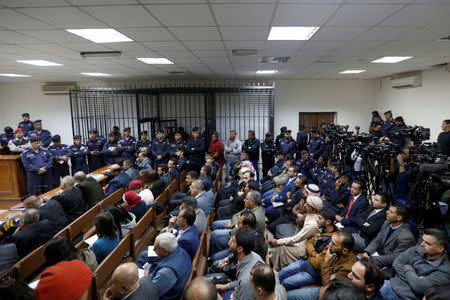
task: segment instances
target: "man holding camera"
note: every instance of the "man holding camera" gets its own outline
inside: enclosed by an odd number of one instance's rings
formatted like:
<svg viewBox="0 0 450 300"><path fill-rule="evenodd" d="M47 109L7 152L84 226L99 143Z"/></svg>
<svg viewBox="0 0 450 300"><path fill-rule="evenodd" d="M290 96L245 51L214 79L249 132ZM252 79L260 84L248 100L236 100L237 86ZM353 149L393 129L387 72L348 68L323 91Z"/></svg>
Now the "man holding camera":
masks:
<svg viewBox="0 0 450 300"><path fill-rule="evenodd" d="M443 154L447 156L450 156L450 119L448 119L443 121L441 127L443 131L443 132L440 133L438 137L437 142L442 153Z"/></svg>

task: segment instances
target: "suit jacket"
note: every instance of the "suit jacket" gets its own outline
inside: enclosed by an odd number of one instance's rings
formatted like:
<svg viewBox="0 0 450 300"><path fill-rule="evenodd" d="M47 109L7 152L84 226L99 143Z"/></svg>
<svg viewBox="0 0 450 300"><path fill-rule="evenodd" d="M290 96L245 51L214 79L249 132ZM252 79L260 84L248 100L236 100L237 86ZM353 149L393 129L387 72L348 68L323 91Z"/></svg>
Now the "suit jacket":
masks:
<svg viewBox="0 0 450 300"><path fill-rule="evenodd" d="M79 183L77 186L81 191L83 195L83 198L89 208L93 207L94 206L99 202L105 198L105 195L101 186L95 179L91 177L87 177L85 181Z"/></svg>
<svg viewBox="0 0 450 300"><path fill-rule="evenodd" d="M53 229L53 234L57 233L61 230L68 224L68 220L62 207L59 202L53 199L50 199L37 209L39 213L40 222L41 221L48 219Z"/></svg>
<svg viewBox="0 0 450 300"><path fill-rule="evenodd" d="M202 209L205 213L207 215L210 213L214 199L214 195L212 191L206 191L201 194L197 196L196 197L198 205L198 207Z"/></svg>
<svg viewBox="0 0 450 300"><path fill-rule="evenodd" d="M9 270L18 260L18 255L17 250L15 244L11 243L8 244L0 245L0 275Z"/></svg>
<svg viewBox="0 0 450 300"><path fill-rule="evenodd" d="M63 209L67 217L69 224L75 220L85 212L87 211L87 206L83 199L83 196L81 192L77 187L73 187L73 188L65 191L60 194L51 198L59 202Z"/></svg>
<svg viewBox="0 0 450 300"><path fill-rule="evenodd" d="M131 300L152 299L159 299L157 291L152 281L149 276L145 276L140 279L140 283L137 289L132 292L132 293L128 295L127 300Z"/></svg>
<svg viewBox="0 0 450 300"><path fill-rule="evenodd" d="M386 213L388 209L387 207L369 218L367 217L375 210L373 206L369 206L357 220L359 227L359 234L369 242L376 237L380 230L383 224L386 220ZM366 222L370 224L369 226L362 226Z"/></svg>
<svg viewBox="0 0 450 300"><path fill-rule="evenodd" d="M283 201L283 196L287 194L287 192L293 191L295 187L294 185L296 178L288 178L284 186L283 190L282 190L276 194L275 202L276 201Z"/></svg>
<svg viewBox="0 0 450 300"><path fill-rule="evenodd" d="M138 179L139 175L140 175L138 170L134 168L131 168L124 172L128 175L130 179L130 181L133 180Z"/></svg>
<svg viewBox="0 0 450 300"><path fill-rule="evenodd" d="M108 196L110 195L119 189L123 187L128 187L130 180L129 176L124 172L121 172L120 174L111 180L107 187L105 191L105 195Z"/></svg>
<svg viewBox="0 0 450 300"><path fill-rule="evenodd" d="M390 237L386 241L386 237L390 228L390 221L385 221L380 231L372 242L366 247L364 251L371 255L378 250L382 249L385 255L375 256L371 257L372 261L379 267L386 267L391 268L395 258L407 249L415 245L415 240L412 234L406 224L403 224L392 233Z"/></svg>
<svg viewBox="0 0 450 300"><path fill-rule="evenodd" d="M140 172L146 172L152 169L151 163L149 158L147 158L142 161L142 162L137 165L137 170Z"/></svg>
<svg viewBox="0 0 450 300"><path fill-rule="evenodd" d="M192 260L194 257L198 249L200 242L197 229L195 225L194 225L184 232L178 240L178 245L186 251ZM178 237L179 232L178 230L177 235Z"/></svg>
<svg viewBox="0 0 450 300"><path fill-rule="evenodd" d="M368 201L364 195L360 195L354 202L352 206L349 214L347 218L346 219L345 216L351 203L353 196L350 196L347 206L344 209L340 215L340 216L344 217L340 223L345 226L351 225L353 226L357 226L356 222L359 215L360 215L367 209L369 205Z"/></svg>

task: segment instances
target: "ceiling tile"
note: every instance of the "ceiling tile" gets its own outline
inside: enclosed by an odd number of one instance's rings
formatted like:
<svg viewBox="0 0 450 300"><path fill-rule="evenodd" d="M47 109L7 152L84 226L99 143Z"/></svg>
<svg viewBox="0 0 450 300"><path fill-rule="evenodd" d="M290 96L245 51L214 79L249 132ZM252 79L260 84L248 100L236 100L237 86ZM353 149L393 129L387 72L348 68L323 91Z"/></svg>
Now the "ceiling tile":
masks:
<svg viewBox="0 0 450 300"><path fill-rule="evenodd" d="M279 0L279 3L287 3L304 4L339 4L343 3L348 0ZM390 0L385 0L388 1Z"/></svg>
<svg viewBox="0 0 450 300"><path fill-rule="evenodd" d="M40 41L38 40L30 37L23 34L12 31L0 31L0 43L5 44L24 44L37 43Z"/></svg>
<svg viewBox="0 0 450 300"><path fill-rule="evenodd" d="M225 45L227 49L261 49L264 47L265 43L265 41L225 41Z"/></svg>
<svg viewBox="0 0 450 300"><path fill-rule="evenodd" d="M386 18L393 14L398 10L402 8L402 5L358 5L344 5L340 7L335 15L327 22L327 26L372 26L382 21Z"/></svg>
<svg viewBox="0 0 450 300"><path fill-rule="evenodd" d="M172 41L176 39L166 28L162 27L151 27L149 28L118 28L118 32L119 31L132 39L136 41Z"/></svg>
<svg viewBox="0 0 450 300"><path fill-rule="evenodd" d="M160 20L165 26L215 26L215 24L209 9L208 5L201 5L203 4L195 5L190 5L148 5L146 6L154 16Z"/></svg>
<svg viewBox="0 0 450 300"><path fill-rule="evenodd" d="M110 51L111 49L101 44L98 44L91 42L87 43L65 43L64 46L71 49L81 52L98 51Z"/></svg>
<svg viewBox="0 0 450 300"><path fill-rule="evenodd" d="M227 52L224 50L216 50L206 51L200 50L197 50L193 51L193 53L200 58L207 58L220 57L225 58L223 57L228 57Z"/></svg>
<svg viewBox="0 0 450 300"><path fill-rule="evenodd" d="M262 41L266 40L269 32L268 27L220 27L223 39L229 41Z"/></svg>
<svg viewBox="0 0 450 300"><path fill-rule="evenodd" d="M85 11L109 25L113 27L144 27L161 26L161 24L152 16L140 5L126 5L122 6L91 6L79 7Z"/></svg>
<svg viewBox="0 0 450 300"><path fill-rule="evenodd" d="M266 4L215 4L211 6L215 15L218 25L233 26L269 26L271 19L273 13L274 5Z"/></svg>
<svg viewBox="0 0 450 300"><path fill-rule="evenodd" d="M208 42L200 41L187 41L183 43L187 46L185 47L187 47L192 50L220 50L224 49L224 47L223 42L219 41L206 41Z"/></svg>
<svg viewBox="0 0 450 300"><path fill-rule="evenodd" d="M174 42L168 41L170 42L143 42L144 45L156 51L180 51L184 51L188 49L181 43L177 41L172 41Z"/></svg>
<svg viewBox="0 0 450 300"><path fill-rule="evenodd" d="M84 28L102 28L106 26L87 14L78 9L74 7L53 7L51 8L29 8L17 9L19 11L48 23L59 27L68 29L71 28L79 29Z"/></svg>
<svg viewBox="0 0 450 300"><path fill-rule="evenodd" d="M69 4L63 0L38 0L40 1L32 0L0 0L0 4L4 5L8 7L15 7L13 8L22 7L39 7L58 6L67 6L71 5Z"/></svg>
<svg viewBox="0 0 450 300"><path fill-rule="evenodd" d="M77 43L88 42L88 40L60 29L61 30L27 30L17 31L27 35L33 37L42 41L53 43Z"/></svg>
<svg viewBox="0 0 450 300"><path fill-rule="evenodd" d="M188 40L193 41L212 41L221 40L217 27L170 27L169 30L179 39L184 41Z"/></svg>
<svg viewBox="0 0 450 300"><path fill-rule="evenodd" d="M108 5L127 4L135 4L139 3L135 0L88 0L67 0L65 1L69 2L74 5Z"/></svg>
<svg viewBox="0 0 450 300"><path fill-rule="evenodd" d="M140 0L141 3L148 4L189 4L194 3L192 4L201 3L207 3L207 0Z"/></svg>
<svg viewBox="0 0 450 300"><path fill-rule="evenodd" d="M346 4L406 4L416 1L414 0L347 0Z"/></svg>
<svg viewBox="0 0 450 300"><path fill-rule="evenodd" d="M382 22L379 26L413 26L420 27L438 22L440 22L442 17L444 20L448 20L448 15L450 11L450 5L445 6L431 5L422 5L412 5L408 6L389 18Z"/></svg>
<svg viewBox="0 0 450 300"><path fill-rule="evenodd" d="M312 40L319 40L344 41L348 41L353 39L368 29L359 25L358 27L326 27L320 28L318 32L313 36Z"/></svg>
<svg viewBox="0 0 450 300"><path fill-rule="evenodd" d="M277 9L273 21L273 25L278 26L318 26L322 26L331 15L336 11L339 6L337 5L297 5L281 4L277 6Z"/></svg>
<svg viewBox="0 0 450 300"><path fill-rule="evenodd" d="M37 29L52 28L53 26L32 18L23 14L17 12L11 9L0 9L0 26L13 30L28 29Z"/></svg>
<svg viewBox="0 0 450 300"><path fill-rule="evenodd" d="M157 53L140 44L141 43L134 42L130 42L132 43L109 43L101 44L109 48L114 51L120 51L125 55L135 57L133 58L140 57L153 57L157 55Z"/></svg>

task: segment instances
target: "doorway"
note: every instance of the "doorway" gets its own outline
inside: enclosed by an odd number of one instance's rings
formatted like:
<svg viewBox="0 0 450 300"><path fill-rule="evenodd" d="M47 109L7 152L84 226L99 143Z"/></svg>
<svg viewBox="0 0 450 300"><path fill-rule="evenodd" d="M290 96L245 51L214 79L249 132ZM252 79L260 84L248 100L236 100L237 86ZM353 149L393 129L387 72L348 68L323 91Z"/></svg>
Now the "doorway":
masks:
<svg viewBox="0 0 450 300"><path fill-rule="evenodd" d="M306 132L309 132L312 126L316 126L320 131L320 125L321 123L325 123L330 124L335 123L336 117L336 112L299 112L299 125L301 125L305 126L306 130Z"/></svg>

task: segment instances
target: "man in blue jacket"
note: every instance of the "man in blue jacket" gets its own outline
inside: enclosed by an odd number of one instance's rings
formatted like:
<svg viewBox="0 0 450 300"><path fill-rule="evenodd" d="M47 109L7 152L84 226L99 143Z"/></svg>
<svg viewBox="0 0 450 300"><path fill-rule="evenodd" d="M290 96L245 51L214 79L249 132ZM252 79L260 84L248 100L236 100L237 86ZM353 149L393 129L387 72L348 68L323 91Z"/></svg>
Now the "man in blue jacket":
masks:
<svg viewBox="0 0 450 300"><path fill-rule="evenodd" d="M61 144L61 137L58 135L53 135L52 140L53 144L47 149L51 152L53 160L52 174L53 178L53 188L59 187L60 183L60 179L70 174L69 169L68 161L72 155L70 148L65 144Z"/></svg>
<svg viewBox="0 0 450 300"><path fill-rule="evenodd" d="M279 202L284 203L287 199L286 194L293 191L295 187L294 183L298 174L298 168L296 165L289 167L288 172L288 179L287 179L283 189L279 192L275 194L273 189L264 194L264 201L266 208L266 213L274 209L273 204L274 203Z"/></svg>
<svg viewBox="0 0 450 300"><path fill-rule="evenodd" d="M104 145L101 153L104 155L105 161L108 165L111 165L116 163L117 159L120 155L118 143L117 138L117 136L115 132L111 132L109 135L109 139Z"/></svg>
<svg viewBox="0 0 450 300"><path fill-rule="evenodd" d="M166 141L164 131L159 130L157 134L157 138L153 141L151 148L151 152L153 157L154 157L154 166L157 170L159 164L160 165L167 164L168 158L168 149L169 145L167 139Z"/></svg>
<svg viewBox="0 0 450 300"><path fill-rule="evenodd" d="M134 159L136 140L132 135L131 137L131 129L130 127L126 127L123 132L124 134L118 141L118 149L120 153L120 156L125 160L129 160L133 161Z"/></svg>
<svg viewBox="0 0 450 300"><path fill-rule="evenodd" d="M89 172L92 172L103 167L105 165L104 158L102 154L102 150L105 143L105 142L102 135L101 139L98 135L98 131L94 128L95 129L90 129L89 132L90 138L86 141L86 145L88 149L89 153L88 158Z"/></svg>
<svg viewBox="0 0 450 300"><path fill-rule="evenodd" d="M23 113L22 116L23 121L22 121L18 124L18 128L22 128L25 135L26 136L28 136L28 133L34 129L33 125L33 121L30 121L30 117L29 113Z"/></svg>
<svg viewBox="0 0 450 300"><path fill-rule="evenodd" d="M324 142L322 138L320 137L319 132L316 128L311 131L311 138L309 148L309 153L310 157L316 160L318 159L322 152L324 147Z"/></svg>
<svg viewBox="0 0 450 300"><path fill-rule="evenodd" d="M33 124L34 128L34 130L32 130L28 133L28 137L38 136L39 137L41 141L41 145L46 148L49 146L52 141L52 136L49 130L42 129L42 121L40 120L35 120Z"/></svg>
<svg viewBox="0 0 450 300"><path fill-rule="evenodd" d="M192 138L188 140L186 147L186 153L188 156L189 164L189 168L199 173L201 168L205 163L205 143L204 138L200 137L199 127L193 127L192 130Z"/></svg>
<svg viewBox="0 0 450 300"><path fill-rule="evenodd" d="M87 155L89 154L89 150L86 146L81 144L81 136L76 134L73 138L74 143L71 147L70 145L70 150L72 153L71 159L72 169L72 174L74 174L78 172L78 171L82 171L87 174L88 172L88 168L86 160Z"/></svg>
<svg viewBox="0 0 450 300"><path fill-rule="evenodd" d="M114 164L110 166L110 172L113 177L114 175L114 177L109 183L105 191L105 195L108 196L110 195L119 189L123 187L128 187L130 180L129 176L124 172L121 171L121 167L117 164Z"/></svg>

